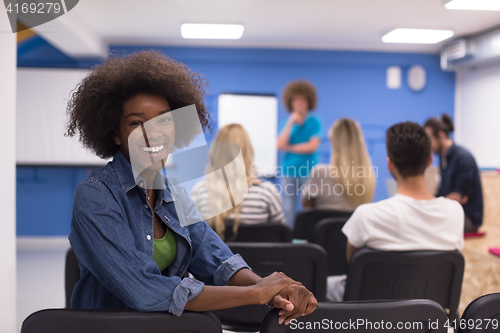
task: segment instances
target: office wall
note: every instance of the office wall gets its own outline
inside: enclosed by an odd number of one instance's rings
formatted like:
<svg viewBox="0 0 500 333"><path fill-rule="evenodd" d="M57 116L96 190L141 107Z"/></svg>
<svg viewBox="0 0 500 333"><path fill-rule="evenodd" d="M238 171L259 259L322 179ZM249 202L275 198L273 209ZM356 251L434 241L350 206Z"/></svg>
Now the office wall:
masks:
<svg viewBox="0 0 500 333"><path fill-rule="evenodd" d="M499 129L500 119L500 65L496 65L474 69L466 69L462 70L457 73L456 85L455 136L456 142L464 146L470 150L475 157L479 167L484 168L500 168L500 154L498 154L498 147L500 144L500 133Z"/></svg>
<svg viewBox="0 0 500 333"><path fill-rule="evenodd" d="M0 254L0 332L7 333L16 333L16 218L15 214L16 200L15 176L16 178L15 159L15 120L16 70L16 34L12 33L6 11L0 11L0 63L0 113L2 121L2 128L0 132L0 175Z"/></svg>
<svg viewBox="0 0 500 333"><path fill-rule="evenodd" d="M287 82L296 79L307 79L317 86L319 100L315 113L323 120L325 136L321 144L321 161L327 162L331 150L325 133L337 118L350 117L359 121L364 131L373 164L379 169L375 200L387 198L385 180L392 176L386 171L385 130L396 122L410 120L422 123L429 117L446 112L453 113L455 93L455 73L441 72L438 55L362 52L293 50L162 47L153 47L169 56L186 64L209 79L207 105L213 120L217 123L217 96L222 93L240 93L273 94L281 98L281 90ZM84 179L89 170L82 168L55 168L34 166L30 167L19 167L18 190L18 200L29 199L29 207L18 205L18 235L40 234L45 235L68 235L70 222L72 194L77 183ZM406 73L409 67L416 64L423 66L427 72L427 84L421 92L415 92L409 89L406 83ZM386 70L388 66L401 66L403 74L402 87L396 90L386 88ZM113 45L110 50L119 54L126 54L151 47ZM278 113L278 125L286 120L288 115L280 103ZM207 134L207 141L211 141L215 135Z"/></svg>

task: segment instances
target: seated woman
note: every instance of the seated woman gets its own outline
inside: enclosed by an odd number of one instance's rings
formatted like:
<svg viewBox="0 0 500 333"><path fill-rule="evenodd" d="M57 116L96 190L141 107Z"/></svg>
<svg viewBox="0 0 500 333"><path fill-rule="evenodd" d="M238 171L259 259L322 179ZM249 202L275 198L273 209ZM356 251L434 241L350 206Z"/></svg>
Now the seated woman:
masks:
<svg viewBox="0 0 500 333"><path fill-rule="evenodd" d="M94 68L73 93L68 106L69 122L67 135L72 136L78 134L81 142L101 158L114 158L106 166L93 172L75 191L71 229L69 239L79 262L81 277L74 289L70 307L82 309L129 308L141 311L167 311L178 316L185 310L206 311L251 304L271 304L282 309L280 322L288 323L291 319L314 311L317 303L313 295L299 283L278 272L262 279L253 273L239 255L233 255L229 249L204 221L181 226L179 219L183 212L178 212L174 203L180 200L187 212L195 212L196 208L188 196L176 197L160 172L173 148L186 146L195 136L197 128L210 129L210 118L203 101L205 82L186 66L156 52L146 51L123 57L115 57ZM193 112L197 125L183 122L179 117L187 113L184 107L196 105ZM197 279L183 278L187 270Z"/></svg>
<svg viewBox="0 0 500 333"><path fill-rule="evenodd" d="M371 160L367 152L362 132L356 121L345 117L336 121L330 129L328 134L332 147L331 164L317 164L311 171L309 180L303 191L302 202L304 207L352 212L361 204L372 202L377 175L371 164Z"/></svg>
<svg viewBox="0 0 500 333"><path fill-rule="evenodd" d="M222 208L224 203L219 191L226 192L226 187L220 188L213 178L207 178L195 185L191 194L192 199L203 216L213 216L206 221L217 233L224 240L231 240L237 237L238 228L240 224L252 224L272 222L285 223L285 220L280 196L275 186L269 182L256 179L253 170L254 153L249 136L245 129L240 124L228 124L221 129L214 140L214 143L223 142L228 142L236 144L240 147L246 172L248 192L242 202L226 211ZM223 212L220 214L210 214L211 211L218 212ZM211 164L208 171L213 172L213 167ZM233 221L230 226L227 221Z"/></svg>

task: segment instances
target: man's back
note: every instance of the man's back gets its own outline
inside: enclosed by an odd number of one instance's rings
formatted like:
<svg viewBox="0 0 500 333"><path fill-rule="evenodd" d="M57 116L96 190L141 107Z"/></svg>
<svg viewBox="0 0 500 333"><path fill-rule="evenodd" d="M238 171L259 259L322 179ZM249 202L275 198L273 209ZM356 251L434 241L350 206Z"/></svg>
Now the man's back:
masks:
<svg viewBox="0 0 500 333"><path fill-rule="evenodd" d="M435 250L460 250L463 246L463 231L464 215L462 207L458 202L441 197L430 200L419 200L396 193L394 197L379 202L362 205L358 207L342 229L350 244L356 248L369 247L380 250L389 251Z"/></svg>
<svg viewBox="0 0 500 333"><path fill-rule="evenodd" d="M467 203L463 205L464 212L470 217L475 225L481 226L483 218L483 204L482 189L479 171L475 160L471 153L464 148L455 144L448 150L445 157L441 158L440 168L441 182L437 194L439 196L446 196L452 192L456 192L468 197Z"/></svg>

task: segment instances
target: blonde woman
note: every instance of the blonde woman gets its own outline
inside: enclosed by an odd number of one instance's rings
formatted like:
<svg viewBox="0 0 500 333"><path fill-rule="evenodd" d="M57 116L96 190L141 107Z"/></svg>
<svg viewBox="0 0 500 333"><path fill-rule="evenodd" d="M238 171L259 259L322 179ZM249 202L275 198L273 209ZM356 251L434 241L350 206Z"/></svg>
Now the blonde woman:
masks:
<svg viewBox="0 0 500 333"><path fill-rule="evenodd" d="M224 183L209 177L195 185L192 191L191 196L202 216L215 216L206 220L207 222L223 240L230 240L236 238L240 223L249 224L273 222L285 223L281 199L276 187L270 182L256 179L252 171L252 166L254 158L254 153L249 136L245 129L240 124L228 124L221 129L214 140L214 143L233 143L240 147L245 167L247 183L242 186L248 186L248 193L242 202L234 207L227 207L227 202L223 199L229 189ZM219 149L217 153L217 160L231 160L224 154L232 154L231 149ZM227 179L238 179L232 172L231 165L225 168ZM211 145L210 153L213 161L214 150ZM226 224L229 219L235 222L231 226ZM208 172L213 171L214 166L210 164ZM222 212L216 216L210 212ZM238 189L233 189L233 192L238 192Z"/></svg>
<svg viewBox="0 0 500 333"><path fill-rule="evenodd" d="M354 211L357 206L372 201L376 182L376 170L372 167L370 158L367 152L363 135L359 125L356 121L348 118L344 118L335 122L328 134L332 147L331 164L318 164L312 170L307 184L304 188L302 200L304 207L345 211Z"/></svg>

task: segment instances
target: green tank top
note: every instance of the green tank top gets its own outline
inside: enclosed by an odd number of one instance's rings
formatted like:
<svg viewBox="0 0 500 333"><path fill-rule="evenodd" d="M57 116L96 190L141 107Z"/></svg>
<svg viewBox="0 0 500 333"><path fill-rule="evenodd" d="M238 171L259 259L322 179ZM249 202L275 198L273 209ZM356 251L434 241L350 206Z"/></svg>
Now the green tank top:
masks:
<svg viewBox="0 0 500 333"><path fill-rule="evenodd" d="M153 259L157 264L161 272L172 263L175 257L176 253L176 244L174 235L172 231L166 226L166 232L163 238L159 239L154 239L154 246Z"/></svg>

